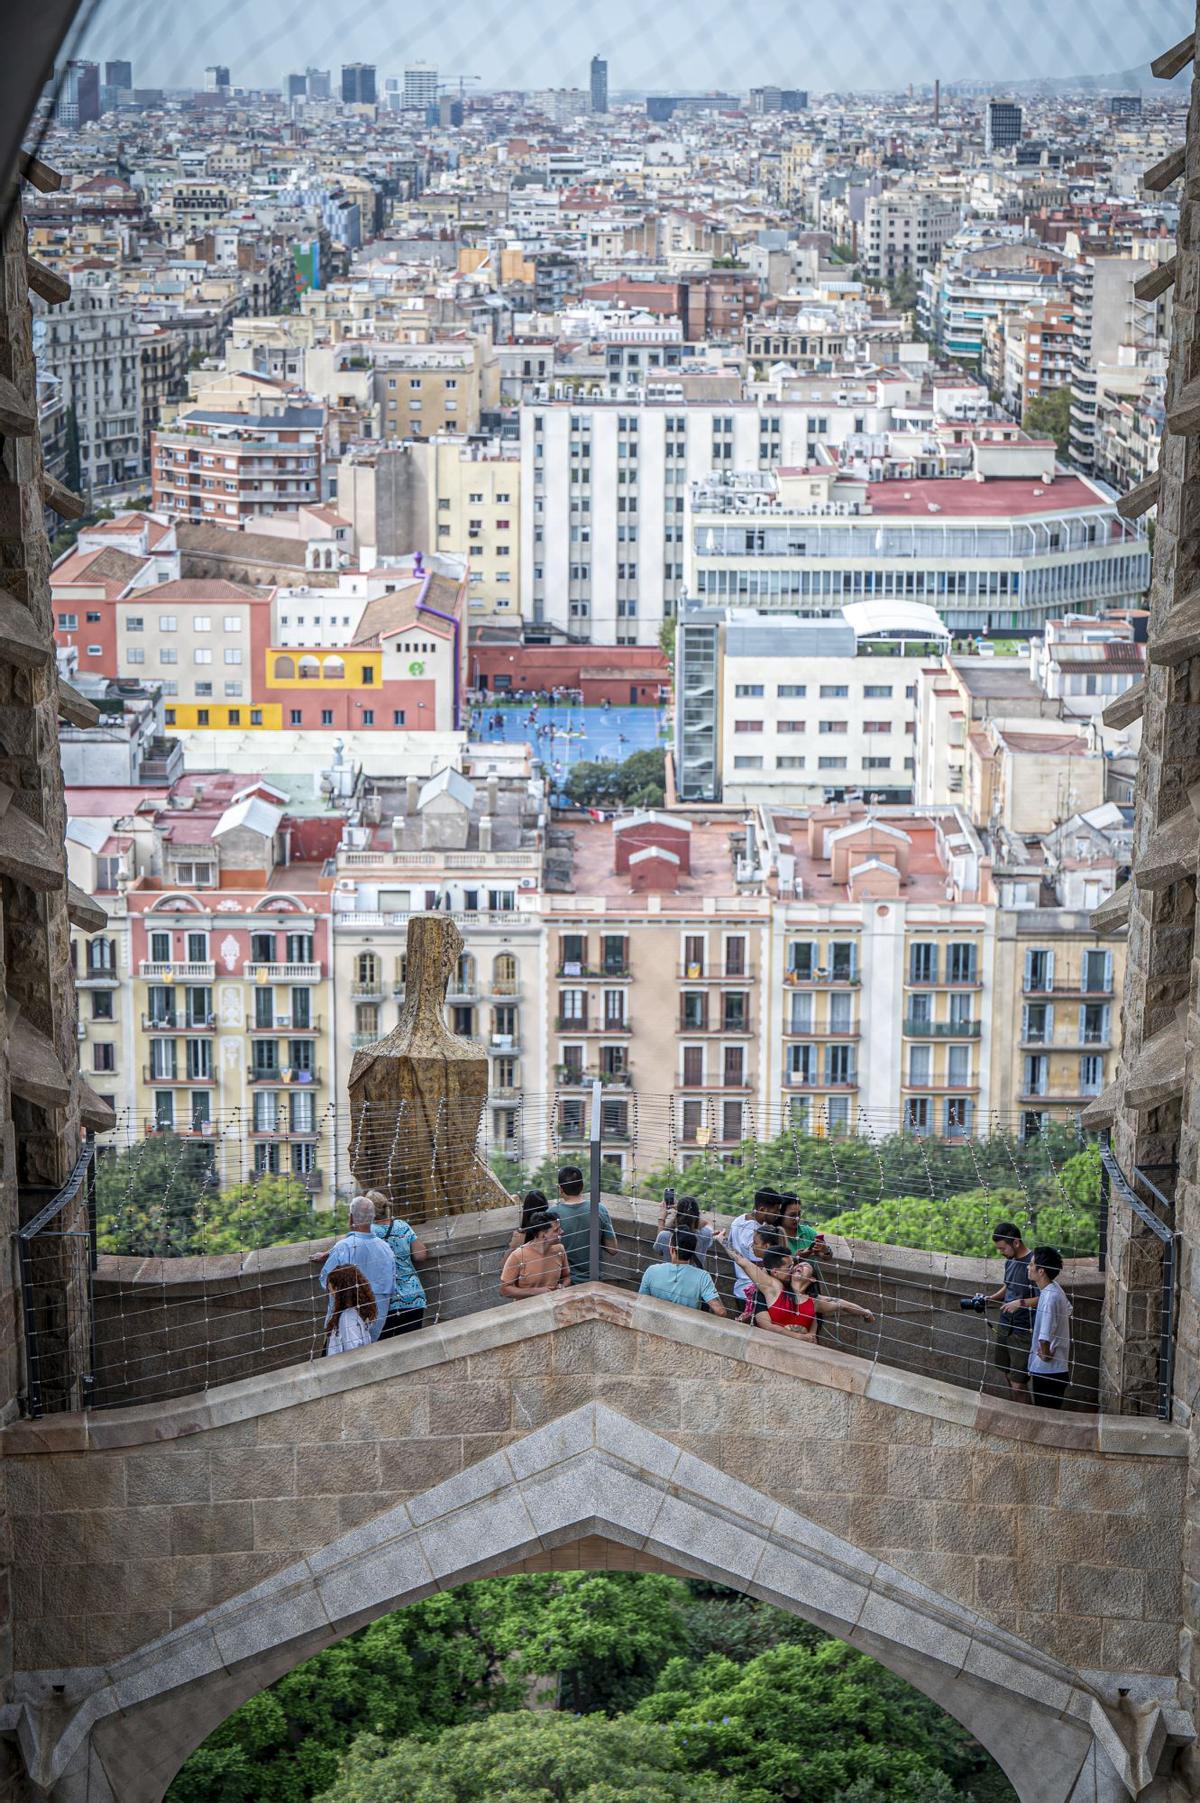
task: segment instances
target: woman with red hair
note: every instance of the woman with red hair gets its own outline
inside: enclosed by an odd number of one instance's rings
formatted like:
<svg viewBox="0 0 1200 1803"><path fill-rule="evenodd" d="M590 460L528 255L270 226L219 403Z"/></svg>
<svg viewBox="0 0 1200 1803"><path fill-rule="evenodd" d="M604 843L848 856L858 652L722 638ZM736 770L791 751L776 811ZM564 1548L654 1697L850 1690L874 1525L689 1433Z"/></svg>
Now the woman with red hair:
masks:
<svg viewBox="0 0 1200 1803"><path fill-rule="evenodd" d="M333 1268L327 1277L327 1289L331 1306L325 1329L324 1356L333 1356L371 1343L370 1328L376 1317L377 1305L369 1282L357 1266L347 1264Z"/></svg>

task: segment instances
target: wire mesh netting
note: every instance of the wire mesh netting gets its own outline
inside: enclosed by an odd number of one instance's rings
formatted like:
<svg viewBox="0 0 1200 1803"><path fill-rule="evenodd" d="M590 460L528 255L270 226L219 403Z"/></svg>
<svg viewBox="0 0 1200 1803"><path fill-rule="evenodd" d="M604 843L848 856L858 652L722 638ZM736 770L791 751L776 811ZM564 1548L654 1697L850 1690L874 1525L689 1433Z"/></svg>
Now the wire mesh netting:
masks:
<svg viewBox="0 0 1200 1803"><path fill-rule="evenodd" d="M639 1290L648 1268L670 1261L671 1230L692 1228L726 1316L752 1329L747 1273L730 1258L722 1235L767 1190L785 1199L762 1222L772 1230L747 1254L779 1249L810 1261L821 1343L973 1389L1010 1395L1007 1368L1028 1356L1028 1334L1013 1336L999 1306L1005 1271L996 1228L1013 1225L1028 1245L1052 1245L1063 1255L1074 1312L1071 1405L1095 1407L1099 1381L1101 1178L1099 1148L1065 1125L1023 1141L1007 1122L952 1143L901 1131L899 1119L860 1121L852 1134L816 1115L799 1124L782 1111L745 1110L743 1139L731 1145L717 1139L722 1119L684 1121L673 1096L600 1090L530 1094L486 1107L475 1144L453 1143L434 1119L418 1123L401 1107L350 1114L330 1108L304 1136L259 1131L237 1113L182 1133L127 1115L96 1156L94 1326L84 1395L100 1407L183 1394L322 1355L325 1305L318 1274L332 1238L347 1230L349 1200L360 1192L384 1199L417 1233L425 1326L500 1305L503 1261L521 1244L519 1205L533 1192L556 1210L563 1168L578 1168L585 1204L593 1183L592 1105L601 1132L595 1150L607 1221L598 1275L623 1290ZM428 1195L426 1160L432 1145L442 1192L467 1204L426 1216L409 1199ZM490 1174L496 1207L477 1206L480 1172ZM586 1253L571 1252L572 1279L587 1280Z"/></svg>

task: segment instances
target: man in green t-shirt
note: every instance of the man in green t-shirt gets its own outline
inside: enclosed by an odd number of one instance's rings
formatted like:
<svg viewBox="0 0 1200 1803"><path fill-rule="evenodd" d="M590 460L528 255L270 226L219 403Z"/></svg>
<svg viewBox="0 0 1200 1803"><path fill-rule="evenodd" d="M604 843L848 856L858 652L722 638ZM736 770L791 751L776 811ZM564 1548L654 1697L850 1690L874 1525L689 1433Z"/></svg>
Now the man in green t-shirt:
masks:
<svg viewBox="0 0 1200 1803"><path fill-rule="evenodd" d="M584 1181L582 1172L578 1166L566 1165L558 1171L559 1199L554 1208L561 1230L561 1242L566 1254L573 1284L589 1282L590 1199L583 1199ZM604 1252L617 1253L618 1245L607 1208L601 1202L599 1209L601 1247Z"/></svg>
<svg viewBox="0 0 1200 1803"><path fill-rule="evenodd" d="M676 1229L672 1235L669 1261L651 1266L644 1272L638 1293L693 1309L703 1306L711 1313L722 1317L726 1314L711 1276L699 1263L695 1251L697 1236L692 1230Z"/></svg>

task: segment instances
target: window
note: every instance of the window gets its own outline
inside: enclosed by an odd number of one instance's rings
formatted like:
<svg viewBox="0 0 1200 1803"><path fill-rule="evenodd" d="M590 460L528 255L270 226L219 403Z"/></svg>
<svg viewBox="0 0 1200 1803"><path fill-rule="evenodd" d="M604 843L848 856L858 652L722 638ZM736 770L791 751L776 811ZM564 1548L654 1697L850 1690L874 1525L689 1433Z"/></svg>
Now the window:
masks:
<svg viewBox="0 0 1200 1803"><path fill-rule="evenodd" d="M734 756L734 770L761 770L764 766L764 759L760 756Z"/></svg>
<svg viewBox="0 0 1200 1803"><path fill-rule="evenodd" d="M1106 993L1112 990L1112 953L1103 949L1093 948L1085 951L1083 959L1083 974L1082 987L1085 992L1095 992Z"/></svg>
<svg viewBox="0 0 1200 1803"><path fill-rule="evenodd" d="M242 618L239 616L225 616L223 622L223 628L226 633L235 633L242 631Z"/></svg>
<svg viewBox="0 0 1200 1803"><path fill-rule="evenodd" d="M756 684L735 684L735 696L739 698L752 698L763 697L766 689L762 683Z"/></svg>
<svg viewBox="0 0 1200 1803"><path fill-rule="evenodd" d="M704 991L684 991L681 995L680 1024L683 1031L704 1031L707 1026L707 997Z"/></svg>
<svg viewBox="0 0 1200 1803"><path fill-rule="evenodd" d="M958 1087L969 1087L971 1083L971 1047L967 1045L952 1045L948 1048L946 1072L948 1085Z"/></svg>
<svg viewBox="0 0 1200 1803"><path fill-rule="evenodd" d="M213 685L211 681L197 681L194 685L194 691L197 698L204 698L211 697L213 693Z"/></svg>
<svg viewBox="0 0 1200 1803"><path fill-rule="evenodd" d="M97 644L90 644L86 647L87 655L95 657L101 655L103 649L101 645Z"/></svg>
<svg viewBox="0 0 1200 1803"><path fill-rule="evenodd" d="M865 684L863 690L864 699L892 699L893 691L892 685L870 684Z"/></svg>
<svg viewBox="0 0 1200 1803"><path fill-rule="evenodd" d="M158 621L158 629L162 632L173 632L177 630L177 617L172 615L160 615Z"/></svg>
<svg viewBox="0 0 1200 1803"><path fill-rule="evenodd" d="M976 946L971 943L951 943L947 948L947 980L952 983L973 983L976 979L977 959Z"/></svg>
<svg viewBox="0 0 1200 1803"><path fill-rule="evenodd" d="M819 691L820 699L839 699L848 698L849 692L848 685L830 684L821 684Z"/></svg>
<svg viewBox="0 0 1200 1803"><path fill-rule="evenodd" d="M743 719L734 721L734 733L757 734L763 732L763 724L762 720Z"/></svg>
<svg viewBox="0 0 1200 1803"><path fill-rule="evenodd" d="M821 720L819 724L819 733L823 735L838 734L846 734L848 730L848 722L844 720Z"/></svg>
<svg viewBox="0 0 1200 1803"><path fill-rule="evenodd" d="M96 1020L105 1020L112 1021L115 1017L113 991L105 989L92 992L91 1019Z"/></svg>
<svg viewBox="0 0 1200 1803"><path fill-rule="evenodd" d="M223 690L224 694L227 699L232 698L237 699L241 697L243 690L241 681L237 680L231 681L226 680L223 686Z"/></svg>
<svg viewBox="0 0 1200 1803"><path fill-rule="evenodd" d="M140 632L144 630L144 618L141 616L130 616L126 618L125 627L128 632Z"/></svg>
<svg viewBox="0 0 1200 1803"><path fill-rule="evenodd" d="M854 1082L853 1046L848 1045L831 1045L826 1047L825 1056L825 1082L830 1085L846 1085Z"/></svg>
<svg viewBox="0 0 1200 1803"><path fill-rule="evenodd" d="M405 710L397 709L393 711L393 725L397 727L404 727L406 720Z"/></svg>
<svg viewBox="0 0 1200 1803"><path fill-rule="evenodd" d="M321 726L332 726L334 722L333 713L333 709L321 709Z"/></svg>
<svg viewBox="0 0 1200 1803"><path fill-rule="evenodd" d="M932 942L918 942L910 945L909 968L909 983L914 984L932 983L937 981L938 965L938 945Z"/></svg>
<svg viewBox="0 0 1200 1803"><path fill-rule="evenodd" d="M1043 1097L1048 1091L1049 1058L1043 1054L1026 1055L1023 1061L1022 1094Z"/></svg>
<svg viewBox="0 0 1200 1803"><path fill-rule="evenodd" d="M730 991L722 995L722 1030L729 1032L747 1032L749 1027L748 995L743 992Z"/></svg>
<svg viewBox="0 0 1200 1803"><path fill-rule="evenodd" d="M289 719L290 726L298 726L302 725L303 717L301 709L295 708L290 710Z"/></svg>
<svg viewBox="0 0 1200 1803"><path fill-rule="evenodd" d="M197 632L207 632L211 630L211 616L200 616L198 615L193 617L193 630Z"/></svg>
<svg viewBox="0 0 1200 1803"><path fill-rule="evenodd" d="M133 665L141 665L145 663L145 651L143 647L128 647L125 653L126 662Z"/></svg>
<svg viewBox="0 0 1200 1803"><path fill-rule="evenodd" d="M177 649L173 648L161 648L159 654L160 665L169 666L177 664L178 660L178 654Z"/></svg>
<svg viewBox="0 0 1200 1803"><path fill-rule="evenodd" d="M776 693L779 699L786 699L805 698L807 693L806 684L778 684Z"/></svg>
<svg viewBox="0 0 1200 1803"><path fill-rule="evenodd" d="M239 708L229 708L227 716L227 724L230 726L240 725L241 711Z"/></svg>
<svg viewBox="0 0 1200 1803"><path fill-rule="evenodd" d="M373 726L375 717L373 709L364 709L362 712L362 724L365 726Z"/></svg>
<svg viewBox="0 0 1200 1803"><path fill-rule="evenodd" d="M1098 1095L1104 1086L1104 1061L1101 1055L1092 1054L1081 1057L1079 1064L1079 1094L1084 1095Z"/></svg>
<svg viewBox="0 0 1200 1803"><path fill-rule="evenodd" d="M58 618L58 625L60 630L76 630L78 627L78 615L75 613L59 613Z"/></svg>
<svg viewBox="0 0 1200 1803"><path fill-rule="evenodd" d="M892 722L873 720L863 722L863 731L867 734L889 734L892 730Z"/></svg>
<svg viewBox="0 0 1200 1803"><path fill-rule="evenodd" d="M818 770L840 771L847 769L847 759L843 757L819 757L818 762Z"/></svg>
<svg viewBox="0 0 1200 1803"><path fill-rule="evenodd" d="M700 1087L704 1080L703 1070L704 1054L704 1046L684 1046L682 1053L682 1081L685 1087Z"/></svg>
<svg viewBox="0 0 1200 1803"><path fill-rule="evenodd" d="M1053 988L1053 967L1054 955L1052 951L1044 949L1031 949L1026 952L1025 963L1024 987L1027 992L1051 992Z"/></svg>
<svg viewBox="0 0 1200 1803"><path fill-rule="evenodd" d="M206 709L197 709L197 726L207 727L210 723L210 710Z"/></svg>
<svg viewBox="0 0 1200 1803"><path fill-rule="evenodd" d="M109 1042L99 1042L92 1045L93 1058L92 1067L94 1072L113 1072L116 1068L116 1048L114 1044Z"/></svg>
<svg viewBox="0 0 1200 1803"><path fill-rule="evenodd" d="M228 666L242 665L243 656L241 647L225 646L224 651L224 663Z"/></svg>
<svg viewBox="0 0 1200 1803"><path fill-rule="evenodd" d="M905 1106L905 1124L907 1131L919 1136L928 1136L931 1131L931 1103L929 1098L921 1097L909 1098Z"/></svg>

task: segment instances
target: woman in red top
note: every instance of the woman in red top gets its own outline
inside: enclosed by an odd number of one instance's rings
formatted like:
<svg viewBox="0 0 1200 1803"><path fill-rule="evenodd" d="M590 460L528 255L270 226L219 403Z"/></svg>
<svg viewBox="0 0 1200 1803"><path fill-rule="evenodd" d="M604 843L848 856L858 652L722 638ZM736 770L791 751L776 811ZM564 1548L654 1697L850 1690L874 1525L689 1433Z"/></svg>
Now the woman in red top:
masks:
<svg viewBox="0 0 1200 1803"><path fill-rule="evenodd" d="M806 1260L794 1260L787 1252L772 1250L765 1252L761 1265L752 1266L726 1245L725 1250L757 1284L754 1326L810 1341L816 1341L819 1316L850 1314L871 1323L874 1314L855 1303L821 1294L816 1266Z"/></svg>

